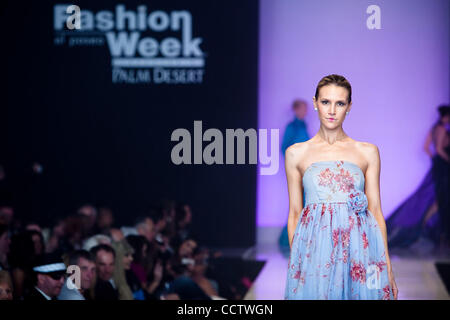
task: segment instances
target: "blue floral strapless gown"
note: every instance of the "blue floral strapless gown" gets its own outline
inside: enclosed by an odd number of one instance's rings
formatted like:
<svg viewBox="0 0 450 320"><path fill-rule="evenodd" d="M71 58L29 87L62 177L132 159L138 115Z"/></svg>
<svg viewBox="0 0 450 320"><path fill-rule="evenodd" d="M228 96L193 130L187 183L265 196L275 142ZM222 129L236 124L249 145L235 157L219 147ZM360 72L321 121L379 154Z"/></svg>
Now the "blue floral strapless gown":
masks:
<svg viewBox="0 0 450 320"><path fill-rule="evenodd" d="M293 236L292 246L289 257L285 294L285 299L386 299L393 299L392 291L389 284L384 243L381 231L373 215L368 209L368 202L364 191L365 177L359 166L351 162L339 160L315 162L307 168L303 176L303 184L306 200Z"/></svg>

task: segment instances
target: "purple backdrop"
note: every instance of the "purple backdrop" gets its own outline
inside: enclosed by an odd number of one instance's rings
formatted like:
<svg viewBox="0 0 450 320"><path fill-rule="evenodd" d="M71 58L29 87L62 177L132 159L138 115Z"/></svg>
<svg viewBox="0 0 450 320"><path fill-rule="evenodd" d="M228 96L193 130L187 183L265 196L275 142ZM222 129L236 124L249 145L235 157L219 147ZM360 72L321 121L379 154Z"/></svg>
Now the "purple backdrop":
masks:
<svg viewBox="0 0 450 320"><path fill-rule="evenodd" d="M431 162L423 150L423 143L427 132L437 116L436 106L449 101L449 0L397 0L393 1L333 0L308 1L282 0L260 0L259 110L258 128L280 128L280 145L285 126L293 117L290 109L293 98L305 98L310 105L306 119L311 138L319 129L319 122L312 108L312 100L317 82L325 75L335 73L345 76L353 86L353 107L344 124L344 131L354 139L374 143L379 147L381 158L381 196L383 212L386 218L407 196L413 192L423 178ZM284 167L284 158L280 153L280 165L278 174L270 176L258 175L257 194L257 223L259 227L286 225L288 212L288 198ZM381 29L368 30L366 20L371 15L365 12L369 5L378 5L381 10Z"/></svg>

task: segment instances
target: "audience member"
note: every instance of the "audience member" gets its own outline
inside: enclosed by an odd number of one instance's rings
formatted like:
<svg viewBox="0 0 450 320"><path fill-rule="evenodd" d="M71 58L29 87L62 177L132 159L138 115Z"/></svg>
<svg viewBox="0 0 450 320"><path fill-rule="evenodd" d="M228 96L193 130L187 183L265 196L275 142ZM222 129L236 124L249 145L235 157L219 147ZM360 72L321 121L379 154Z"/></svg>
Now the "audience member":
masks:
<svg viewBox="0 0 450 320"><path fill-rule="evenodd" d="M46 254L39 256L33 268L34 281L35 285L25 297L25 300L45 301L46 300L56 300L61 290L64 283L64 277L66 273L66 267L61 258L58 257L52 254Z"/></svg>
<svg viewBox="0 0 450 320"><path fill-rule="evenodd" d="M68 255L67 264L69 266L78 266L80 273L80 278L79 289L70 277L67 278L65 283L58 297L58 300L90 300L92 299L90 290L94 282L96 274L96 267L93 256L89 251L83 250L76 250Z"/></svg>
<svg viewBox="0 0 450 320"><path fill-rule="evenodd" d="M9 269L8 259L8 255L10 247L10 242L8 226L5 224L0 224L0 270L5 270Z"/></svg>
<svg viewBox="0 0 450 320"><path fill-rule="evenodd" d="M91 252L94 257L94 260L96 265L97 275L95 287L94 292L94 300L119 300L119 293L116 285L113 278L115 265L115 252L113 248L109 245L105 244L99 244L91 249Z"/></svg>
<svg viewBox="0 0 450 320"><path fill-rule="evenodd" d="M96 208L93 204L84 204L73 214L63 217L58 217L42 228L40 224L30 220L20 220L15 217L13 208L8 206L0 206L0 299L53 300L136 300L209 299L218 297L218 286L216 281L207 277L209 250L200 246L190 233L192 214L190 206L186 204L177 205L175 201L166 199L137 218L131 227L114 227L114 216L111 208L105 207ZM75 273L67 274L65 269L69 266L77 266Z"/></svg>
<svg viewBox="0 0 450 320"><path fill-rule="evenodd" d="M13 290L12 281L9 273L5 270L0 270L0 300L12 300L13 298Z"/></svg>

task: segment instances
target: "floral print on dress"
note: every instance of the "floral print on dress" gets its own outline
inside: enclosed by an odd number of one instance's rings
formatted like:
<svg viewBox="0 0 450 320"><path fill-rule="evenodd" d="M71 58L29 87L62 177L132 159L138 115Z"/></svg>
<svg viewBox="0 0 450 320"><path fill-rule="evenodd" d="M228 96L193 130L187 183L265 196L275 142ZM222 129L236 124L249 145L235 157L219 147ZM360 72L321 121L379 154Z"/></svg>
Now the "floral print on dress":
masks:
<svg viewBox="0 0 450 320"><path fill-rule="evenodd" d="M363 232L362 237L363 245L363 247L365 250L368 246L369 245L368 242L367 236L365 232Z"/></svg>
<svg viewBox="0 0 450 320"><path fill-rule="evenodd" d="M366 279L366 269L364 265L360 262L357 263L353 261L352 260L350 272L352 280L353 281L358 281L363 284L365 283Z"/></svg>
<svg viewBox="0 0 450 320"><path fill-rule="evenodd" d="M308 208L307 206L305 210L303 210L303 213L301 217L301 222L303 225L307 225L310 220L311 220L311 216L309 216L310 210L309 206Z"/></svg>
<svg viewBox="0 0 450 320"><path fill-rule="evenodd" d="M304 188L306 200L294 233L288 264L288 270L285 293L285 299L374 299L383 300L394 299L389 285L384 248L384 242L377 222L368 209L368 201L364 191L364 175L361 169L354 163L342 161L320 161L314 163L306 170L302 181ZM369 278L373 273L376 269L376 275L380 285L375 288L371 288Z"/></svg>
<svg viewBox="0 0 450 320"><path fill-rule="evenodd" d="M340 191L345 192L349 192L354 189L354 178L352 174L348 171L341 168L339 172L339 174L334 175L335 184L336 182L338 186Z"/></svg>
<svg viewBox="0 0 450 320"><path fill-rule="evenodd" d="M354 190L356 191L352 192L348 195L348 199L347 203L353 212L357 213L364 212L367 210L368 204L367 196L363 192L359 190Z"/></svg>

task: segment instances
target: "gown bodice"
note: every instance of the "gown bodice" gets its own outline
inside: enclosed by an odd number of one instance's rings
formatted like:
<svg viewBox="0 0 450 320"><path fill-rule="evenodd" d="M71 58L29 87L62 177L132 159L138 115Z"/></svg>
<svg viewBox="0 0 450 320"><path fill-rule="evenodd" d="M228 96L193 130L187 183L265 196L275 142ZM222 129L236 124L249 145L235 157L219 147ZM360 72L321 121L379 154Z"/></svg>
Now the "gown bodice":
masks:
<svg viewBox="0 0 450 320"><path fill-rule="evenodd" d="M364 192L365 177L363 172L359 166L352 162L340 160L326 160L313 162L305 171L302 178L303 186L305 194L305 205L312 203L335 202L347 202L357 196L362 200L366 200Z"/></svg>

